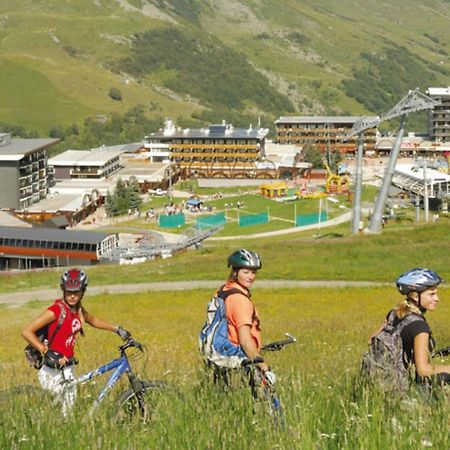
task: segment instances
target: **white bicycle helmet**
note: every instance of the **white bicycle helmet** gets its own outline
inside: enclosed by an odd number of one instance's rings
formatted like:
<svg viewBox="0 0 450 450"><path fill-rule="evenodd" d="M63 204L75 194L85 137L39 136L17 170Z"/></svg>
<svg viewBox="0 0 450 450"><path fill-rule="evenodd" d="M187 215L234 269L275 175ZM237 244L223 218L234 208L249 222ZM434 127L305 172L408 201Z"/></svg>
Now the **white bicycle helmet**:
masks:
<svg viewBox="0 0 450 450"><path fill-rule="evenodd" d="M414 292L420 293L428 289L438 286L443 280L438 274L431 270L424 268L414 268L402 274L396 281L396 285L400 293L404 295L408 295L409 293Z"/></svg>

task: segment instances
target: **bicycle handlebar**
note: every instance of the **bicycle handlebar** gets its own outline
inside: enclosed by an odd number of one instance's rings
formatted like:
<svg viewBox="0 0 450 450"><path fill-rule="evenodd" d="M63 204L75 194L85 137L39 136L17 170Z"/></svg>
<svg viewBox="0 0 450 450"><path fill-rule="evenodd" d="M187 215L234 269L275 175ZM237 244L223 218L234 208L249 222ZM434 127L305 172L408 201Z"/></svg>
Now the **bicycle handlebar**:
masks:
<svg viewBox="0 0 450 450"><path fill-rule="evenodd" d="M277 341L264 345L261 349L261 351L265 352L266 351L278 351L280 350L287 345L291 344L295 342L296 342L296 338L292 335L288 333L284 333L288 338L288 339Z"/></svg>
<svg viewBox="0 0 450 450"><path fill-rule="evenodd" d="M287 345L291 344L296 342L296 338L292 335L288 333L285 333L288 339L277 341L267 344L261 348L261 352L272 351L278 351ZM241 364L242 367L246 367L251 365L255 365L264 362L264 357L258 356L253 359L244 359Z"/></svg>
<svg viewBox="0 0 450 450"><path fill-rule="evenodd" d="M246 367L251 365L255 365L264 362L264 360L263 358L258 356L253 359L244 359L241 364L242 367Z"/></svg>
<svg viewBox="0 0 450 450"><path fill-rule="evenodd" d="M118 348L121 353L125 352L126 349L131 348L131 347L136 348L142 352L144 352L144 346L140 343L131 337L127 339L127 340L124 344L118 347Z"/></svg>
<svg viewBox="0 0 450 450"><path fill-rule="evenodd" d="M444 357L450 355L450 346L440 349L439 349L431 353L431 356L432 358L440 356Z"/></svg>

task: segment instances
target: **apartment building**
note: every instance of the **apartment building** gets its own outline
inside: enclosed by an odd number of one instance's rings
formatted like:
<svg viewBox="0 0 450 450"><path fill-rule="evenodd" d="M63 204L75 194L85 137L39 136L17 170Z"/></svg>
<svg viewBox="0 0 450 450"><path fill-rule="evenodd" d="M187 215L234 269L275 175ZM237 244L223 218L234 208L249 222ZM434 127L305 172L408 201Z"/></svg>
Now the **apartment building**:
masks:
<svg viewBox="0 0 450 450"><path fill-rule="evenodd" d="M325 151L338 152L349 155L355 155L357 146L357 138L356 136L346 141L343 138L362 117L358 116L283 116L275 121L276 131L276 142L280 144L291 144L303 147L314 146L325 152ZM377 153L375 148L377 133L377 129L373 128L365 131L364 136L364 154L369 155ZM375 120L375 117L368 117L367 120Z"/></svg>
<svg viewBox="0 0 450 450"><path fill-rule="evenodd" d="M450 87L442 88L437 88L429 87L426 93L430 97L440 103L429 111L429 135L433 141L443 143L450 142Z"/></svg>
<svg viewBox="0 0 450 450"><path fill-rule="evenodd" d="M108 146L103 146L89 150L68 150L54 157L49 159L48 164L51 172L55 179L67 179L71 178L90 179L101 179L109 176L117 172L121 167L120 156L127 150L125 145Z"/></svg>
<svg viewBox="0 0 450 450"><path fill-rule="evenodd" d="M257 164L264 156L265 140L269 129L259 128L236 128L226 123L210 125L200 129L184 129L176 127L172 120L167 119L164 128L145 137L145 147L150 153L150 158L163 158L168 156L172 164L186 176L236 178L256 177L259 172L262 177L268 171L257 169Z"/></svg>
<svg viewBox="0 0 450 450"><path fill-rule="evenodd" d="M48 189L47 162L47 149L52 145L57 143L60 139L13 139L9 133L0 133L0 179L3 187L0 191L0 207L4 208L25 209L47 196Z"/></svg>

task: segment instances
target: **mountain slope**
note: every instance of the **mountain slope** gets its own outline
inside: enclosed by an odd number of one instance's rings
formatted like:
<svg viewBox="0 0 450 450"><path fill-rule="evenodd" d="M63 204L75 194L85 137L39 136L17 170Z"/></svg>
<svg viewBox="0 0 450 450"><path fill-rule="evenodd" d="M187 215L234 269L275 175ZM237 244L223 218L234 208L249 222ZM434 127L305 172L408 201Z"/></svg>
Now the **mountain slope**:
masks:
<svg viewBox="0 0 450 450"><path fill-rule="evenodd" d="M194 126L225 118L243 126L261 117L264 125L271 126L273 119L282 114L358 114L384 112L414 87L450 86L449 45L450 2L442 0L316 0L146 0L81 0L66 2L51 0L23 1L3 0L0 6L0 95L3 100L0 109L0 123L19 125L46 135L54 125L69 126L74 123L82 125L85 118L123 113L140 104L146 116L157 122L168 115L184 126ZM111 96L112 88L120 94Z"/></svg>

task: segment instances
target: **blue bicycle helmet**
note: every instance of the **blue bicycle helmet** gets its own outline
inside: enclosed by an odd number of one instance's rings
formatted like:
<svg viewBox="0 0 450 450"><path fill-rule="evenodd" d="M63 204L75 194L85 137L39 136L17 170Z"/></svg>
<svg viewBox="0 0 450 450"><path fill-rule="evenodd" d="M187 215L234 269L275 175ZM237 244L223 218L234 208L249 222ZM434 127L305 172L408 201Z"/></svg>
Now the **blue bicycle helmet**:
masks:
<svg viewBox="0 0 450 450"><path fill-rule="evenodd" d="M396 281L396 285L400 293L404 295L408 295L412 292L416 292L420 293L428 289L438 286L443 280L438 274L431 270L424 268L414 268L402 274Z"/></svg>

